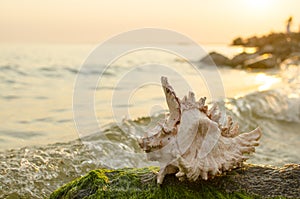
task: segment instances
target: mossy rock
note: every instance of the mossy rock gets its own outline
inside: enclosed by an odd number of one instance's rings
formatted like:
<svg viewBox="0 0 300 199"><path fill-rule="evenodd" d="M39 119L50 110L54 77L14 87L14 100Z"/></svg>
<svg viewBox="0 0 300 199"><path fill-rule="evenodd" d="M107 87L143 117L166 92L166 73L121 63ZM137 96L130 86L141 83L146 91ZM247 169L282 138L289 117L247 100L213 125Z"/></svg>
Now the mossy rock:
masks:
<svg viewBox="0 0 300 199"><path fill-rule="evenodd" d="M206 181L202 180L198 180L195 182L189 182L187 181L181 182L173 175L167 175L162 185L156 184L156 172L160 169L157 167L151 167L136 169L131 168L114 170L102 169L90 171L87 175L77 179L63 186L52 193L49 199L68 198L181 198L248 198L300 198L300 165L288 165L282 168L265 167L253 165L246 165L241 168L235 169L227 173Z"/></svg>

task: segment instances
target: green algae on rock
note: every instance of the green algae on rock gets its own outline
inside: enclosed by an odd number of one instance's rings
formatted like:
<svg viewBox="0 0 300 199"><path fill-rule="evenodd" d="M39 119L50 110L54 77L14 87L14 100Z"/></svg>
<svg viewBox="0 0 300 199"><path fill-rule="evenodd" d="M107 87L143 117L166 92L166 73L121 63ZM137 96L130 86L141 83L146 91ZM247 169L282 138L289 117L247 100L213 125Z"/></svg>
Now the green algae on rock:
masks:
<svg viewBox="0 0 300 199"><path fill-rule="evenodd" d="M164 182L161 186L156 184L156 174L160 169L157 167L152 167L136 169L137 168L131 168L112 170L104 169L92 170L87 175L77 179L63 186L55 191L50 195L50 199L67 198L221 198L285 198L300 198L300 165L293 164L281 168L277 168L253 165L246 165L241 168L235 169L227 173L227 175L221 175L209 180L198 180L195 182L189 182L187 181L181 182L173 175L167 175Z"/></svg>

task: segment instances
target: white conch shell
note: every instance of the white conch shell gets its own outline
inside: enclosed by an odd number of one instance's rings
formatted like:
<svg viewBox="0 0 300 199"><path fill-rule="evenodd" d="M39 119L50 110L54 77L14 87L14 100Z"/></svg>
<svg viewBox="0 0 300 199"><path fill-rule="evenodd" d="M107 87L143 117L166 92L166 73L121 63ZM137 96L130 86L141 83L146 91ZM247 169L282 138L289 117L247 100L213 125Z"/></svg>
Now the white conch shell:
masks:
<svg viewBox="0 0 300 199"><path fill-rule="evenodd" d="M186 178L191 181L195 181L200 177L206 180L210 177L212 177L225 171L240 166L248 157L244 155L255 151L255 146L258 146L258 141L261 136L261 130L258 128L248 133L239 134L238 124L233 124L232 118L228 117L226 126L222 126L220 121L221 117L221 113L215 103L209 111L205 103L206 98L202 98L198 101L195 100L194 92L191 92L180 101L171 86L168 82L166 77L161 78L162 85L166 98L170 113L164 124L159 124L150 132L152 135L138 140L140 146L147 154L148 160L158 161L160 164L160 170L157 177L157 182L161 184L166 174L176 173L176 177L182 180Z"/></svg>

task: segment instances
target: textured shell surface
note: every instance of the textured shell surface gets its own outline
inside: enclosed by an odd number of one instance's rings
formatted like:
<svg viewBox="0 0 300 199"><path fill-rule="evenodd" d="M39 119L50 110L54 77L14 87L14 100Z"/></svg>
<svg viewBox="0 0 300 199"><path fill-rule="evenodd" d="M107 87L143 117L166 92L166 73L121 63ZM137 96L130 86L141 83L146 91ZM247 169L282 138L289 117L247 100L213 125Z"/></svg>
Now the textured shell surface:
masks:
<svg viewBox="0 0 300 199"><path fill-rule="evenodd" d="M195 93L191 92L181 100L176 95L172 87L168 82L167 77L162 77L161 81L169 110L169 114L164 123L160 123L148 132L146 136L138 140L140 146L147 154L148 159L152 161L158 161L160 165L160 170L157 176L157 183L161 184L166 174L171 174L175 173L177 178L181 180L187 179L191 181L195 181L199 178L206 180L225 171L241 166L243 162L247 159L249 154L255 151L255 147L258 146L261 135L261 130L257 128L248 133L239 133L238 124L234 124L230 116L227 117L226 125L222 125L221 120L222 116L218 106L215 103L209 110L205 103L206 98L201 98L196 102L194 94Z"/></svg>

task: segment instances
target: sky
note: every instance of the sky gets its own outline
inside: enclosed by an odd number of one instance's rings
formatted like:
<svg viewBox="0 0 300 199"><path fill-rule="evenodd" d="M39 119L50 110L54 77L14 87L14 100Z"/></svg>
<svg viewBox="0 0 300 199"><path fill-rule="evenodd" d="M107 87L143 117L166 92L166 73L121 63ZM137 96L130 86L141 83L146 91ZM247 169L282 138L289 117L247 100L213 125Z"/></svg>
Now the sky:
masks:
<svg viewBox="0 0 300 199"><path fill-rule="evenodd" d="M266 34L271 31L276 32L280 32L285 31L285 23L289 16L293 16L292 31L298 31L300 23L300 0L186 0L184 1L170 0L71 0L0 0L0 42L28 42L51 43L99 43L117 34L135 29L148 27L169 29L183 34L198 42L207 43L230 43L232 39L240 36L245 37L249 36Z"/></svg>

